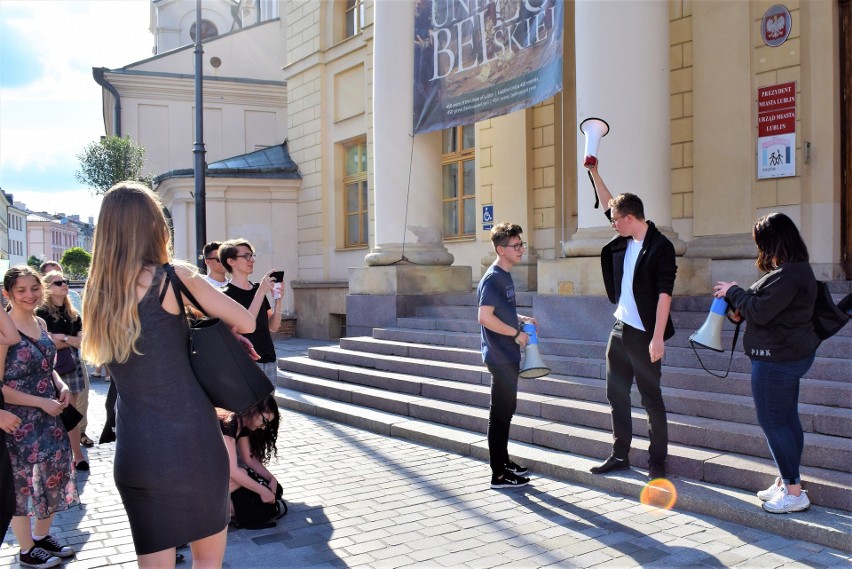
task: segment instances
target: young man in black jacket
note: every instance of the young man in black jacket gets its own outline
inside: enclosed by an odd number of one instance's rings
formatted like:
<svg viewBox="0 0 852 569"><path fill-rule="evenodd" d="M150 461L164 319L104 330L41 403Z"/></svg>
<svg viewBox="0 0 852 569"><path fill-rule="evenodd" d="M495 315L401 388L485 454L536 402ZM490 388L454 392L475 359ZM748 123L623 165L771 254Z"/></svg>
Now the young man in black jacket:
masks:
<svg viewBox="0 0 852 569"><path fill-rule="evenodd" d="M643 204L637 195L626 193L613 198L597 170L597 165L589 167L600 201L608 206L605 214L618 235L605 245L601 254L602 271L608 297L617 307L614 314L616 322L610 335L606 353L607 397L612 409L612 423L614 442L611 456L603 463L590 469L595 475L629 468L629 452L632 439L632 426L630 392L634 377L649 420L649 475L651 479L665 478L668 440L666 411L660 387L662 358L665 350L664 341L675 335L670 315L671 302L677 268L673 244L650 222L645 220Z"/></svg>

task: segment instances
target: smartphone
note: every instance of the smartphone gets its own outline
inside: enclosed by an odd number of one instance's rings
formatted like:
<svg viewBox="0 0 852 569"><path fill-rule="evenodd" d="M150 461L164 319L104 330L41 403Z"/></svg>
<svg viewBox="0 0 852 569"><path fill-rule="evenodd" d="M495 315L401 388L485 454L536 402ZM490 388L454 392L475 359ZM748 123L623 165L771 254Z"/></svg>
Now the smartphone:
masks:
<svg viewBox="0 0 852 569"><path fill-rule="evenodd" d="M284 274L284 270L277 270L279 271L274 271L270 274L271 278L275 280L278 283L283 282Z"/></svg>

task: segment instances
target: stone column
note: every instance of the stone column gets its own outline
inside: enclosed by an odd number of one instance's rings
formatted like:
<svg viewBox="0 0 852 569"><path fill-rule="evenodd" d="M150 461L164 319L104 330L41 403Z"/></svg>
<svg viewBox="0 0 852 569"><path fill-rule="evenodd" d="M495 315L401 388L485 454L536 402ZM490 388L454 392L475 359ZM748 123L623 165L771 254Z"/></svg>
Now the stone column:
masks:
<svg viewBox="0 0 852 569"><path fill-rule="evenodd" d="M599 153L601 173L613 195L624 192L636 193L643 200L646 217L662 229L671 226L670 182L669 37L668 3L663 0L645 0L629 2L604 2L580 0L575 5L577 125L590 116L602 118L610 124L610 132L601 142ZM568 256L598 254L605 239L612 236L611 230L603 214L606 204L594 210L594 192L583 164L585 136L576 131L578 154L575 165L578 182L578 231L562 249Z"/></svg>
<svg viewBox="0 0 852 569"><path fill-rule="evenodd" d="M679 256L685 252L686 246L671 229L670 177L671 167L669 69L669 21L668 2L663 0L607 1L579 0L575 4L576 113L578 126L585 118L598 117L608 122L611 131L602 139L598 155L601 174L613 196L625 192L635 193L642 199L646 215L673 243ZM614 234L604 215L605 203L594 209L594 191L583 164L585 136L577 130L577 154L575 168L578 186L578 231L562 244L562 253L570 259L539 264L539 292L569 295L600 294L604 292L600 278L599 255L602 247Z"/></svg>
<svg viewBox="0 0 852 569"><path fill-rule="evenodd" d="M472 272L470 267L451 266L454 258L443 245L441 131L413 136L414 0L380 0L374 3L373 87L373 114L374 246L365 259L367 266L350 269L347 323L356 333L369 332L370 327L394 324L397 316L405 311L406 302L399 297L454 292L471 292Z"/></svg>
<svg viewBox="0 0 852 569"><path fill-rule="evenodd" d="M413 114L414 0L379 1L374 3L373 98L373 148L375 215L375 246L365 259L369 266L385 266L407 260L415 264L438 265L452 265L453 257L442 244L441 159L441 131L413 136Z"/></svg>

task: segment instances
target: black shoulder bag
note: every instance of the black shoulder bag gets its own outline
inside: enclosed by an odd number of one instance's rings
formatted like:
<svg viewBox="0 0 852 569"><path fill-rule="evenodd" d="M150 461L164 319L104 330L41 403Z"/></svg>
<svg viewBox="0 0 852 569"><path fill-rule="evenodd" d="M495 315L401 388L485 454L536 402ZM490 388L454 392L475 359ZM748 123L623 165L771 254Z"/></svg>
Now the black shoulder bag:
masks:
<svg viewBox="0 0 852 569"><path fill-rule="evenodd" d="M166 283L165 292L170 282L174 290L179 306L184 307L183 295L208 318L191 321L188 347L190 364L197 380L214 406L240 413L244 412L273 393L274 386L260 367L254 362L226 324L217 318L210 318L176 274L172 264L164 264Z"/></svg>
<svg viewBox="0 0 852 569"><path fill-rule="evenodd" d="M840 306L835 304L830 291L826 282L822 281L817 281L817 294L812 319L816 334L822 342L835 334L844 327L850 318L847 314ZM848 303L848 296L840 302L842 303Z"/></svg>

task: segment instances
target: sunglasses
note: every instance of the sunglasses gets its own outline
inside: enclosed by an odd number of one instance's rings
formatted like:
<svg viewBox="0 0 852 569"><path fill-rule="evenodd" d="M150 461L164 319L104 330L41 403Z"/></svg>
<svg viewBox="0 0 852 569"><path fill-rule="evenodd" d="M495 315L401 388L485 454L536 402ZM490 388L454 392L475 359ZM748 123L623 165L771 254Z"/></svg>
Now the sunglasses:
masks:
<svg viewBox="0 0 852 569"><path fill-rule="evenodd" d="M267 419L265 415L261 415L262 422L260 426L260 429L265 429L269 427L271 425L272 421L268 419Z"/></svg>
<svg viewBox="0 0 852 569"><path fill-rule="evenodd" d="M52 286L61 286L69 284L69 280L56 280L49 284Z"/></svg>
<svg viewBox="0 0 852 569"><path fill-rule="evenodd" d="M220 262L221 261L217 258L219 257L205 257L205 260L210 261Z"/></svg>

